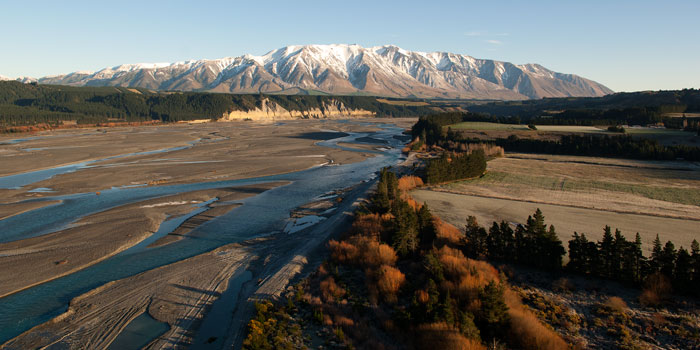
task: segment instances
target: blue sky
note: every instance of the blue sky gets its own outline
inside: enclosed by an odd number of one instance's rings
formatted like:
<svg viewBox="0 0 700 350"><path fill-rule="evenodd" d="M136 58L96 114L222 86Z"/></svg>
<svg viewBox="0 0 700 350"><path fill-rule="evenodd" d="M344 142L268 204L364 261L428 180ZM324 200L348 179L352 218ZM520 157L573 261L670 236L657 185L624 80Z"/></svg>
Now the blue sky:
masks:
<svg viewBox="0 0 700 350"><path fill-rule="evenodd" d="M170 62L192 59L237 56L246 53L263 54L270 50L292 44L356 43L365 46L394 44L406 49L421 51L446 51L517 63L538 63L556 71L576 74L598 81L617 91L700 88L700 28L697 17L700 12L700 1L591 0L525 1L411 1L332 1L178 1L69 1L0 0L0 75L35 77L81 70L93 70L125 63Z"/></svg>

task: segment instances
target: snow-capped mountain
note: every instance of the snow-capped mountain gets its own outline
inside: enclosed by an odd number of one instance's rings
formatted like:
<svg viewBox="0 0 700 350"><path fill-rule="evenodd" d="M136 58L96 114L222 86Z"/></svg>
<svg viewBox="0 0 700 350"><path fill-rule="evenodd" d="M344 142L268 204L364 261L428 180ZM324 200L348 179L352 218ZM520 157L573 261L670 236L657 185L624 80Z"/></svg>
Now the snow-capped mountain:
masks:
<svg viewBox="0 0 700 350"><path fill-rule="evenodd" d="M408 51L392 45L368 48L355 45L307 45L284 47L261 56L248 55L211 60L201 60L172 63L138 64L127 64L92 72L76 72L64 75L40 78L38 82L46 84L139 87L158 90L207 91L238 93L300 93L311 90L335 94L366 94L396 97L519 99L574 96L600 96L612 93L610 89L596 82L574 75L554 72L536 64L516 65L509 63L444 52L429 53Z"/></svg>

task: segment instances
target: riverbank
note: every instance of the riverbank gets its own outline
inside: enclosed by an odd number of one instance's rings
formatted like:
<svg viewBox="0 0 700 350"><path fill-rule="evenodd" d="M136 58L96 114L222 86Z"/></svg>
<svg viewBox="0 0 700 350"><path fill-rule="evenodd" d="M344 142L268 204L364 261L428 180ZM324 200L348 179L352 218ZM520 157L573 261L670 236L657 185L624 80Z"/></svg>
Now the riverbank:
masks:
<svg viewBox="0 0 700 350"><path fill-rule="evenodd" d="M291 234L280 232L269 236L223 246L212 251L103 285L73 299L67 311L49 321L33 328L4 344L4 349L18 349L42 347L48 345L62 346L73 349L107 347L127 326L131 321L146 312L156 320L168 324L169 329L150 343L148 349L185 348L194 341L197 330L214 303L224 293L229 291L229 284L233 277L246 273L250 275L242 283L233 286L237 301L229 304L235 308L221 313L226 316L217 322L226 322L228 334L218 334L209 346L219 348L239 342L243 333L236 331L243 328L250 314L253 299L280 295L289 283L308 266L312 268L321 260L311 254L331 236L347 228L359 199L371 185L369 182L333 194L301 207L295 213L327 213L321 224Z"/></svg>
<svg viewBox="0 0 700 350"><path fill-rule="evenodd" d="M44 235L0 244L0 263L3 267L0 271L0 297L5 296L53 279L73 273L117 254L138 244L158 231L159 227L167 218L185 215L196 208L198 204L212 201L223 203L247 198L272 188L285 184L278 182L256 185L190 192L143 201L115 208L85 217L71 224L69 228ZM211 208L209 213L212 219L227 212Z"/></svg>
<svg viewBox="0 0 700 350"><path fill-rule="evenodd" d="M37 181L23 186L0 189L0 203L14 203L29 199L77 193L96 192L126 186L150 186L232 180L293 172L328 163L344 164L362 161L373 154L317 146L318 141L343 136L340 132L371 132L379 130L376 126L359 122L348 123L334 120L283 121L275 124L240 121L191 125L169 125L138 128L128 127L122 128L67 130L45 133L13 143L16 139L0 139L0 160L4 165L0 171L0 177L21 174L25 177L36 171L78 165L77 169L67 169L47 178L38 177Z"/></svg>

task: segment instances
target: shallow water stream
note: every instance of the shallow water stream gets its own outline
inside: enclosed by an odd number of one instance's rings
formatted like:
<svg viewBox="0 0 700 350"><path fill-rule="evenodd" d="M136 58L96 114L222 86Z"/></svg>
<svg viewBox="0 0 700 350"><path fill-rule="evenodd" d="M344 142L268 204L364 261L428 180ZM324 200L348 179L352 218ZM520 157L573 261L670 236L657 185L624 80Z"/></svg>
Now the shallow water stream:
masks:
<svg viewBox="0 0 700 350"><path fill-rule="evenodd" d="M338 148L336 142L355 142L359 138L368 137L386 141L386 145L394 148L373 152L376 156L354 164L322 166L287 174L229 181L185 184L181 185L127 188L116 188L102 192L98 197L93 193L46 197L42 200L61 199L62 203L41 208L0 221L0 241L11 241L41 235L61 229L85 215L148 199L190 191L246 185L274 181L291 181L289 185L278 187L241 201L243 205L196 228L196 237L184 239L161 247L149 248L142 244L78 272L31 288L0 299L0 344L36 325L43 323L65 311L71 299L108 282L127 277L209 251L226 244L232 243L282 230L292 210L332 191L342 189L372 179L381 168L395 164L400 158L401 142L393 137L401 133L401 128L386 126L381 131L372 133L358 133L332 140L318 142L319 145Z"/></svg>

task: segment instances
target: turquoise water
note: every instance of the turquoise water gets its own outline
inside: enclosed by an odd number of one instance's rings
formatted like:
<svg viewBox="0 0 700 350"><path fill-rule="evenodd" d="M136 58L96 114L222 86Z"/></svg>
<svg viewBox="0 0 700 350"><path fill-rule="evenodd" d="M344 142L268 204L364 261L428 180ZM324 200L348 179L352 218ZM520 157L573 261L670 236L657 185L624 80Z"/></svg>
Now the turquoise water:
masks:
<svg viewBox="0 0 700 350"><path fill-rule="evenodd" d="M129 323L125 328L110 345L107 349L112 350L119 350L140 349L149 344L150 342L166 332L170 328L167 323L163 323L156 320L151 317L148 312L144 312Z"/></svg>

